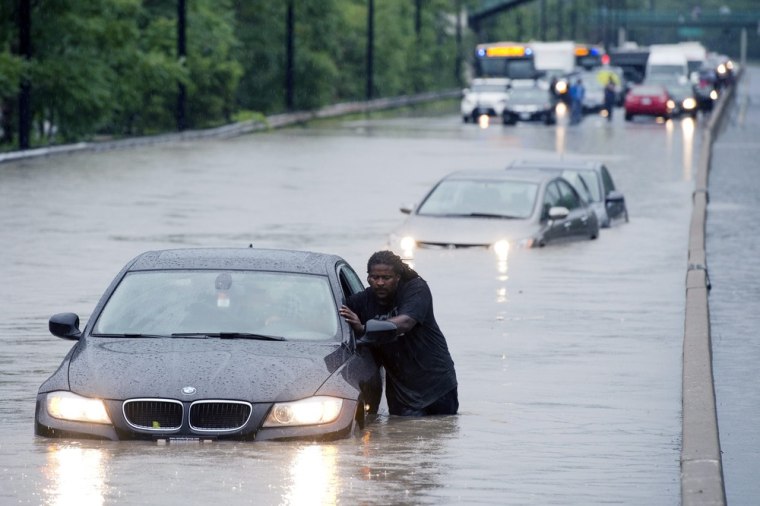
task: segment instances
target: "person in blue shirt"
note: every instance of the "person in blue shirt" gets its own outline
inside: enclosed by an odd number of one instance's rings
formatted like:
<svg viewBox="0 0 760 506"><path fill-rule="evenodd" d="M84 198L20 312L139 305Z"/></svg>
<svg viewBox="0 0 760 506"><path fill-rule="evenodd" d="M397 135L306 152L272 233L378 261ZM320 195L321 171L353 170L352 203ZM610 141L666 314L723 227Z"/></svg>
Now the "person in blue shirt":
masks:
<svg viewBox="0 0 760 506"><path fill-rule="evenodd" d="M580 123L582 119L583 106L582 106L585 90L582 81L579 77L570 87L569 91L571 102L571 111L570 124L573 125Z"/></svg>
<svg viewBox="0 0 760 506"><path fill-rule="evenodd" d="M364 336L366 323L370 319L386 320L396 324L396 337L388 342L374 342L364 339L358 340L372 347L373 352L385 370L385 392L390 414L405 416L448 415L456 414L458 410L457 380L453 361L448 349L446 340L435 319L431 292L426 281L391 251L378 251L370 257L367 267L369 288L351 296L340 309L340 313L358 336Z"/></svg>

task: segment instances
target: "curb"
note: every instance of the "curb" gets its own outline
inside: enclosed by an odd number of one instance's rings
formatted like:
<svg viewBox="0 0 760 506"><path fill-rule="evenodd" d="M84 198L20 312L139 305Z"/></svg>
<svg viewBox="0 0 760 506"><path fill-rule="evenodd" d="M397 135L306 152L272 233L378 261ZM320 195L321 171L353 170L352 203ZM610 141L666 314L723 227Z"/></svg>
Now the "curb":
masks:
<svg viewBox="0 0 760 506"><path fill-rule="evenodd" d="M726 505L726 500L715 398L708 297L710 285L706 259L705 238L707 207L709 200L708 179L713 141L718 132L741 75L741 71L735 82L721 97L712 114L705 131L696 177L689 237L683 352L682 395L681 501L683 506Z"/></svg>
<svg viewBox="0 0 760 506"><path fill-rule="evenodd" d="M279 114L266 117L264 121L249 120L214 128L123 139L113 141L85 142L0 153L0 163L29 158L76 153L86 151L102 151L146 146L154 144L202 139L231 137L304 123L312 120L343 116L344 115L398 108L445 99L460 97L461 90L448 90L437 92L430 92L413 95L337 104L324 107L317 110Z"/></svg>

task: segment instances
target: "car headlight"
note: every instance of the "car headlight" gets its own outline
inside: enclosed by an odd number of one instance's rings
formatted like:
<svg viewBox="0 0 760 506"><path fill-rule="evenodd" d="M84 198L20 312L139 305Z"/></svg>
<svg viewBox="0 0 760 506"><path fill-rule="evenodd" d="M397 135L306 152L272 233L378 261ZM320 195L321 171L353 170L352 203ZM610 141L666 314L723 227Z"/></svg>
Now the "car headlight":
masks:
<svg viewBox="0 0 760 506"><path fill-rule="evenodd" d="M717 100L718 98L718 92L715 90L711 90L710 94L710 98L713 100Z"/></svg>
<svg viewBox="0 0 760 506"><path fill-rule="evenodd" d="M48 414L53 417L64 420L96 423L105 424L112 424L111 420L102 401L98 399L84 397L71 392L63 391L58 391L47 394L46 407Z"/></svg>
<svg viewBox="0 0 760 506"><path fill-rule="evenodd" d="M263 427L276 427L291 426L312 425L328 423L335 421L338 417L342 407L343 399L323 396L318 396L296 401L279 403L275 403L263 424Z"/></svg>
<svg viewBox="0 0 760 506"><path fill-rule="evenodd" d="M668 100L666 104L668 110L671 110L675 108L675 102L672 100Z"/></svg>
<svg viewBox="0 0 760 506"><path fill-rule="evenodd" d="M696 108L696 101L694 98L690 97L683 100L682 105L684 109L689 110Z"/></svg>
<svg viewBox="0 0 760 506"><path fill-rule="evenodd" d="M503 239L498 241L493 244L493 249L499 260L506 260L509 254L510 249L510 245L509 240Z"/></svg>
<svg viewBox="0 0 760 506"><path fill-rule="evenodd" d="M406 258L410 258L414 256L414 251L416 247L416 240L411 236L405 236L400 239L399 244L402 253L402 257Z"/></svg>

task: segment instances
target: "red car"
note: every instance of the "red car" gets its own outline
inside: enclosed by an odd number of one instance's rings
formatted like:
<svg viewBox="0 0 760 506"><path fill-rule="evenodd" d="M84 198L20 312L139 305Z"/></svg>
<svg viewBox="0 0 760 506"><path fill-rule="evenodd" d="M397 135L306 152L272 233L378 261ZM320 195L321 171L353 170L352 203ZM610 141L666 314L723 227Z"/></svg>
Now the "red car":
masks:
<svg viewBox="0 0 760 506"><path fill-rule="evenodd" d="M641 84L633 86L626 96L624 103L625 115L625 120L630 121L636 115L643 115L661 117L668 120L672 115L675 107L675 103L668 93L666 88L661 85Z"/></svg>

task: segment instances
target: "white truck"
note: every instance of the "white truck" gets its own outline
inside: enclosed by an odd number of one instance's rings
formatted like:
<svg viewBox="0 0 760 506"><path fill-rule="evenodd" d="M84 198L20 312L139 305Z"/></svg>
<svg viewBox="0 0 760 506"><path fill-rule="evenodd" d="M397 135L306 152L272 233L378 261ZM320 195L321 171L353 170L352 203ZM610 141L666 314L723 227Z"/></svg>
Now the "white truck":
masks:
<svg viewBox="0 0 760 506"><path fill-rule="evenodd" d="M683 49L679 44L660 44L650 46L649 54L646 66L646 79L660 81L670 80L683 82L689 79L689 72L688 61Z"/></svg>
<svg viewBox="0 0 760 506"><path fill-rule="evenodd" d="M558 41L554 42L531 42L530 46L533 51L534 65L537 71L542 75L541 80L547 88L553 84L554 88L552 92L559 98L566 94L569 88L569 81L570 75L574 72L576 59L575 52L575 43L572 41Z"/></svg>

